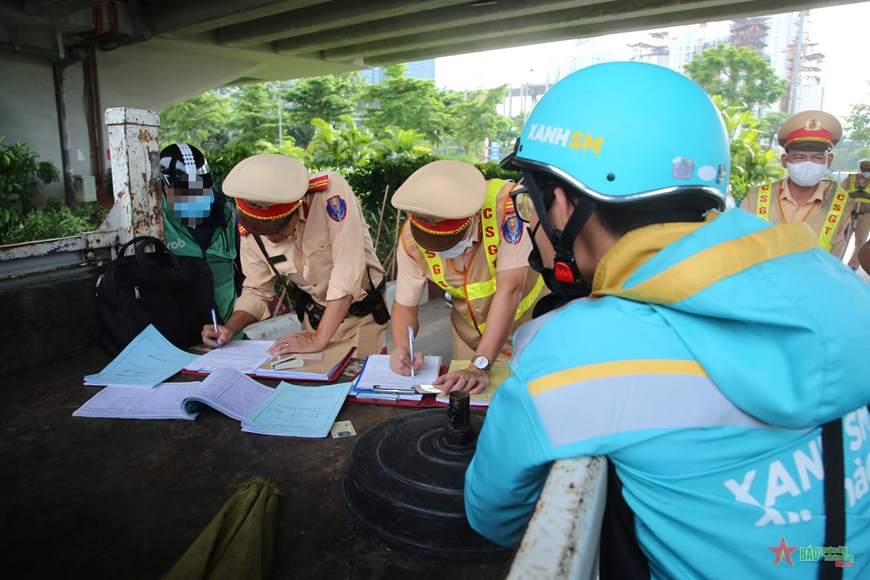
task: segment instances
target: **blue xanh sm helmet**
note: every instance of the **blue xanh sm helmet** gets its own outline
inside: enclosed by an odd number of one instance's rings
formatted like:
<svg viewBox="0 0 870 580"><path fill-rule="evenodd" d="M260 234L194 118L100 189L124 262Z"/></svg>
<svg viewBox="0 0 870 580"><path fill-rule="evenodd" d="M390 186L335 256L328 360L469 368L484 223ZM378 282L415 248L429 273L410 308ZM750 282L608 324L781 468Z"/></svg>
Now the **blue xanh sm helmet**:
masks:
<svg viewBox="0 0 870 580"><path fill-rule="evenodd" d="M589 196L595 203L616 204L650 203L659 207L713 209L724 209L730 166L730 152L727 132L718 110L702 89L690 79L667 68L645 63L618 62L592 66L575 72L556 83L538 102L525 124L512 157L504 160L503 165L510 165L559 178Z"/></svg>

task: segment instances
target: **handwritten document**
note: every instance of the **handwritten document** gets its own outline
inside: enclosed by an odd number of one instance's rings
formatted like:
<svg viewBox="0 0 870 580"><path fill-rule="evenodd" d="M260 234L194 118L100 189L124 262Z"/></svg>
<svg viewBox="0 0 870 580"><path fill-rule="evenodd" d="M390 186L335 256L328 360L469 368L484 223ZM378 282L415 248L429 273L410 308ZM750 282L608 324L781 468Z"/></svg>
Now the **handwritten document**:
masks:
<svg viewBox="0 0 870 580"><path fill-rule="evenodd" d="M152 388L178 372L198 356L179 349L162 336L153 325L149 325L100 373L84 376L84 384L90 386L122 386Z"/></svg>
<svg viewBox="0 0 870 580"><path fill-rule="evenodd" d="M144 389L110 386L103 389L72 414L73 416L86 417L150 419L193 419L197 417L199 404L204 403L232 418L241 421L257 408L273 393L272 389L261 384L238 371L228 368L221 368L212 373L203 382L163 383L153 389Z"/></svg>
<svg viewBox="0 0 870 580"><path fill-rule="evenodd" d="M281 382L272 395L242 422L242 431L270 435L308 437L326 437L351 387L351 383L344 383L314 387L303 387Z"/></svg>

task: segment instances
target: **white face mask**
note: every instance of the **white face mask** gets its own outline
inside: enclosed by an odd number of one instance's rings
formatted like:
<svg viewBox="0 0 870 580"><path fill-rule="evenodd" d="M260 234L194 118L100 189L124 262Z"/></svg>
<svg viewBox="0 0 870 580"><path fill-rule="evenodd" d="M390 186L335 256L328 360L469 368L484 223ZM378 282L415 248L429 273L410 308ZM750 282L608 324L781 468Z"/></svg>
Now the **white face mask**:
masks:
<svg viewBox="0 0 870 580"><path fill-rule="evenodd" d="M453 259L463 254L467 249L471 247L474 240L470 237L462 240L452 247L440 252L433 252L442 259Z"/></svg>
<svg viewBox="0 0 870 580"><path fill-rule="evenodd" d="M861 174L863 178L870 178L870 171L861 171Z"/></svg>
<svg viewBox="0 0 870 580"><path fill-rule="evenodd" d="M803 187L808 187L816 185L822 180L827 170L826 164L819 164L809 161L794 164L792 163L787 163L787 167L788 177L796 184Z"/></svg>

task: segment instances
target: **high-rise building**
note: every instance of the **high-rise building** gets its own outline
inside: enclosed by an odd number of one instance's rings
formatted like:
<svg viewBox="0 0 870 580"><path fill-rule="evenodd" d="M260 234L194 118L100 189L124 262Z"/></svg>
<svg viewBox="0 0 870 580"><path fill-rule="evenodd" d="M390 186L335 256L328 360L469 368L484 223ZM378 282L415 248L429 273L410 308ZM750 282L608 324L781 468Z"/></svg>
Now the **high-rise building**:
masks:
<svg viewBox="0 0 870 580"><path fill-rule="evenodd" d="M407 70L404 76L412 78L435 80L435 59L429 59L427 60L406 63ZM369 84L376 84L381 82L384 78L384 67L377 67L360 72L360 76Z"/></svg>

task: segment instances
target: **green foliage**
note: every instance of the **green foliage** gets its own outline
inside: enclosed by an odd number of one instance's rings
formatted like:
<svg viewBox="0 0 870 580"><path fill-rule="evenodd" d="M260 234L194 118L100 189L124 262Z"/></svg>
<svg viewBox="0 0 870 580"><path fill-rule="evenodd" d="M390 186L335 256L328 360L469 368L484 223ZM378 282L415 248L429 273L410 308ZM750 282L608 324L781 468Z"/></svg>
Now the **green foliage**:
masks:
<svg viewBox="0 0 870 580"><path fill-rule="evenodd" d="M222 148L207 155L207 159L215 182L215 186L220 188L225 177L234 166L241 161L257 153L254 143L240 142L231 142Z"/></svg>
<svg viewBox="0 0 870 580"><path fill-rule="evenodd" d="M866 146L870 145L870 104L863 103L853 105L850 114L845 117L846 129L851 140L857 141Z"/></svg>
<svg viewBox="0 0 870 580"><path fill-rule="evenodd" d="M732 196L739 203L745 196L749 188L781 178L784 173L775 151L768 149L764 150L759 141L760 134L757 129L759 122L752 114L737 107L729 105L720 96L714 96L713 101L719 109L729 135L731 151L731 172L729 182Z"/></svg>
<svg viewBox="0 0 870 580"><path fill-rule="evenodd" d="M367 129L358 129L352 118L348 115L342 115L340 119L343 126L336 127L319 118L312 119L312 124L315 128L315 134L306 151L308 157L310 168L341 167L352 167L371 156L374 152L373 144L374 139Z"/></svg>
<svg viewBox="0 0 870 580"><path fill-rule="evenodd" d="M367 104L364 120L364 125L373 131L378 138L385 135L387 127L393 126L419 131L434 143L438 143L440 136L447 132L450 126L450 116L448 115L444 92L437 88L433 80L410 78L404 76L407 67L403 63L386 67L384 80L381 84L367 85L359 97Z"/></svg>
<svg viewBox="0 0 870 580"><path fill-rule="evenodd" d="M518 182L522 178L522 174L518 171L512 171L503 169L499 166L499 162L494 160L483 163L475 164L487 180L494 179L502 179L502 180Z"/></svg>
<svg viewBox="0 0 870 580"><path fill-rule="evenodd" d="M494 138L511 127L511 120L497 113L496 106L504 101L508 86L504 85L497 88L486 90L478 90L468 93L465 99L455 104L451 109L452 117L451 132L453 137L458 141L466 155L478 155L482 153L483 143L486 137Z"/></svg>
<svg viewBox="0 0 870 580"><path fill-rule="evenodd" d="M206 148L210 141L220 140L225 142L228 138L227 131L227 124L230 119L230 99L222 97L215 91L209 91L168 108L160 112L161 125L160 130L160 141L165 146L173 143L184 142L195 146L201 149Z"/></svg>
<svg viewBox="0 0 870 580"><path fill-rule="evenodd" d="M407 130L396 127L387 127L385 130L385 136L379 141L373 143L373 148L376 156L385 157L403 155L419 156L424 154L431 153L431 147L423 144L424 135L412 129Z"/></svg>
<svg viewBox="0 0 870 580"><path fill-rule="evenodd" d="M686 75L700 85L708 94L721 96L727 105L747 110L751 110L760 105L768 105L778 100L784 93L785 80L778 77L765 58L749 48L720 45L708 49L694 55L692 60L684 68Z"/></svg>
<svg viewBox="0 0 870 580"><path fill-rule="evenodd" d="M238 88L232 95L232 113L228 125L232 132L232 142L253 144L262 139L272 142L278 143L278 96L276 90L268 83L246 85Z"/></svg>
<svg viewBox="0 0 870 580"><path fill-rule="evenodd" d="M781 127L790 115L785 112L774 111L767 114L760 120L757 128L760 134L761 139L765 142L768 149L771 149L777 141L777 135Z"/></svg>
<svg viewBox="0 0 870 580"><path fill-rule="evenodd" d="M58 169L49 161L37 162L39 155L31 150L27 143L17 143L5 146L2 142L4 138L0 135L0 235L15 227L32 207L32 195L39 184L47 184L58 180L60 176Z"/></svg>
<svg viewBox="0 0 870 580"><path fill-rule="evenodd" d="M34 240L42 240L66 237L89 231L94 231L105 217L108 211L95 204L71 208L65 205L60 199L51 197L47 200L44 206L33 210L18 224L7 232L2 238L2 244L9 244L20 243Z"/></svg>
<svg viewBox="0 0 870 580"><path fill-rule="evenodd" d="M341 117L352 113L356 102L356 95L364 84L358 73L343 74L304 79L297 81L290 87L281 91L282 98L287 101L285 121L289 133L302 148L307 147L314 135L313 119L319 118L329 123L335 123L341 120Z"/></svg>

